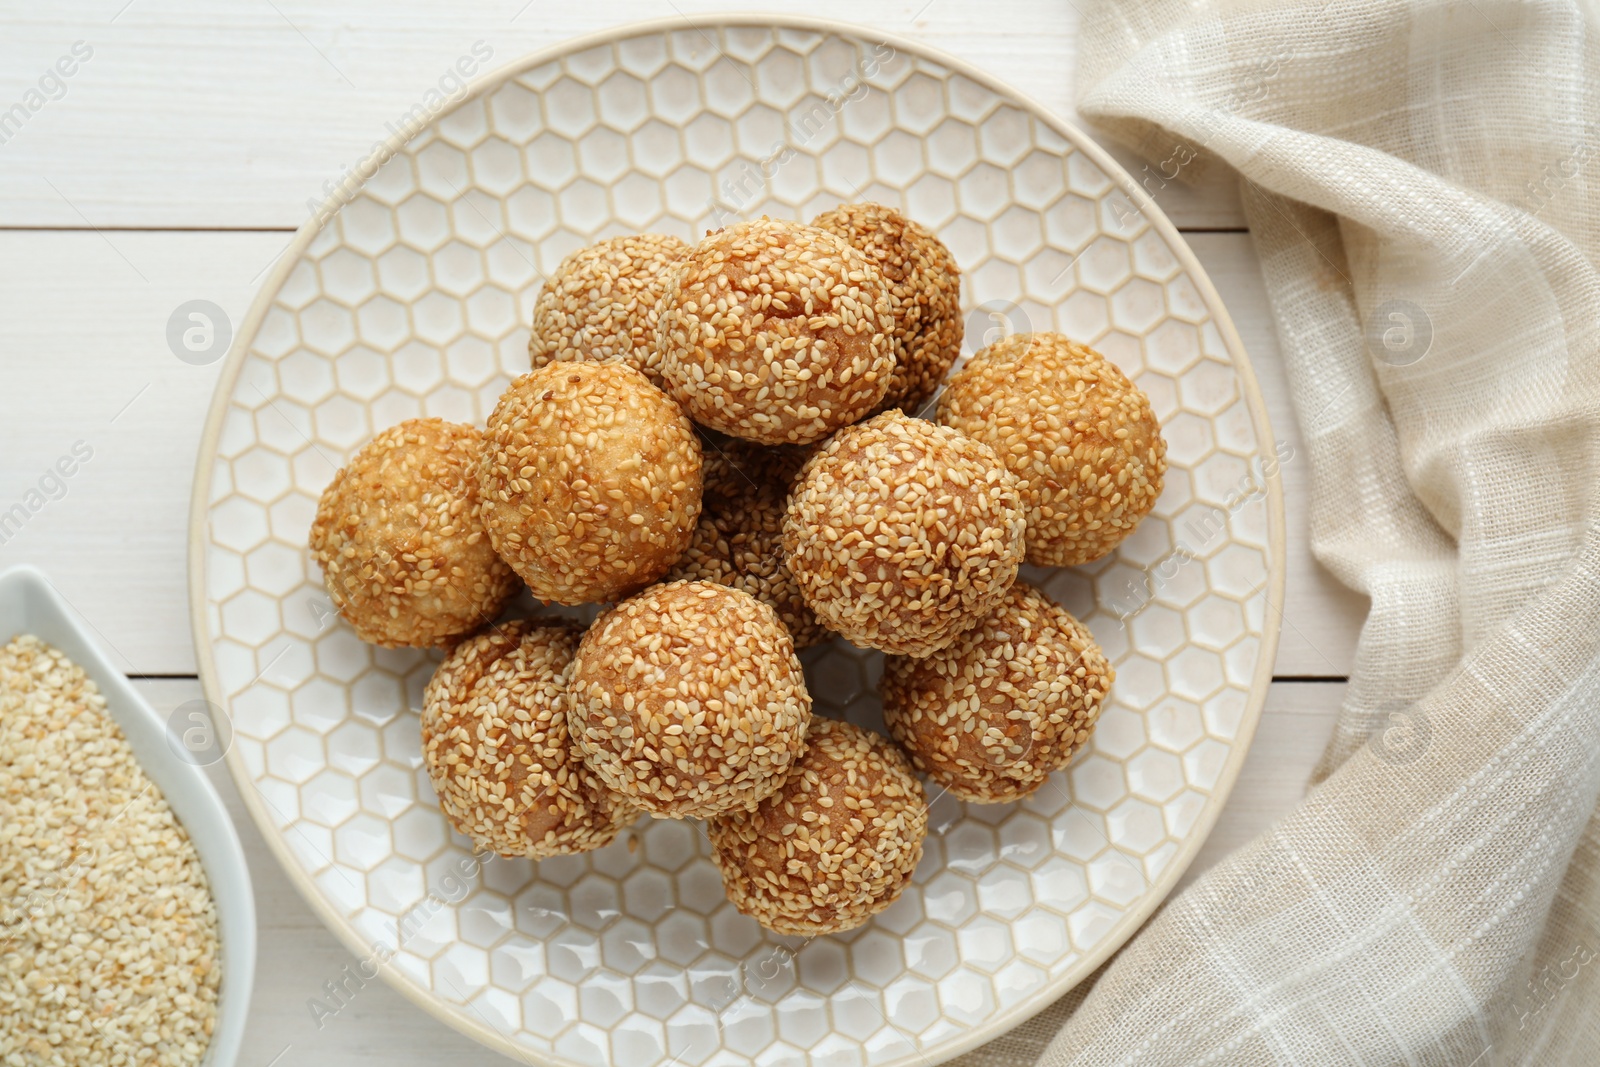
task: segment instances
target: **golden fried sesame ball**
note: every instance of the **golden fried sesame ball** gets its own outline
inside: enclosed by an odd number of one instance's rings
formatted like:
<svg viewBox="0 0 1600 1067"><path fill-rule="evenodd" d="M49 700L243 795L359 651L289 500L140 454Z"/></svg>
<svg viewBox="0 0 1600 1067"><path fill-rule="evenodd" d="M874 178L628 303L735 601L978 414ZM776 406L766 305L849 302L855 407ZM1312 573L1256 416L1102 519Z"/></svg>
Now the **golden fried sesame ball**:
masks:
<svg viewBox="0 0 1600 1067"><path fill-rule="evenodd" d="M915 416L933 395L959 354L964 331L960 303L961 272L949 250L930 230L890 208L873 202L841 206L817 216L811 225L838 235L867 256L889 282L894 323L893 337L896 364L888 393L878 406L878 411L897 408Z"/></svg>
<svg viewBox="0 0 1600 1067"><path fill-rule="evenodd" d="M1034 792L1052 772L1065 768L1077 751L1087 743L1115 674L1092 635L1074 616L1022 581L1014 584L1001 604L948 647L923 658L887 656L880 688L885 725L918 769L960 799L980 803L1010 802Z"/></svg>
<svg viewBox="0 0 1600 1067"><path fill-rule="evenodd" d="M479 847L506 856L544 857L592 850L606 845L639 814L636 809L604 787L570 746L565 679L582 630L566 620L520 620L504 623L457 646L438 668L425 690L421 722L423 758L440 803L452 826Z"/></svg>
<svg viewBox="0 0 1600 1067"><path fill-rule="evenodd" d="M819 644L830 636L801 596L798 583L786 564L782 542L787 493L779 488L746 486L742 493L707 503L688 551L667 575L666 580L705 580L746 592L772 607L792 637L797 650Z"/></svg>
<svg viewBox="0 0 1600 1067"><path fill-rule="evenodd" d="M767 444L813 442L871 412L887 391L894 365L889 287L879 270L841 238L807 226L764 218L712 232L671 270L658 322L663 372L673 394L697 422L730 435Z"/></svg>
<svg viewBox="0 0 1600 1067"><path fill-rule="evenodd" d="M679 581L653 587L605 612L584 636L574 660L569 689L575 742L587 763L607 785L658 817L703 817L748 808L775 790L803 748L812 705L792 641L773 609L744 592L708 582Z"/></svg>
<svg viewBox="0 0 1600 1067"><path fill-rule="evenodd" d="M688 547L701 509L701 453L693 428L676 404L633 368L621 363L557 362L515 379L489 418L478 475L486 527L495 548L523 578L538 599L569 605L617 600L661 577Z"/></svg>
<svg viewBox="0 0 1600 1067"><path fill-rule="evenodd" d="M1105 556L1136 528L1161 495L1166 464L1166 445L1146 395L1104 356L1057 333L1015 334L980 351L949 382L939 404L939 421L991 446L1021 481L1027 506L1027 560L1043 566L1075 566Z"/></svg>
<svg viewBox="0 0 1600 1067"><path fill-rule="evenodd" d="M811 724L805 753L779 789L751 811L729 814L710 821L706 827L727 896L737 909L776 933L803 936L835 933L858 927L899 898L920 859L927 830L927 804L924 791L906 759L887 739L846 722L818 717Z"/></svg>
<svg viewBox="0 0 1600 1067"><path fill-rule="evenodd" d="M496 555L485 532L473 473L482 441L478 429L434 418L405 421L380 433L339 470L321 496L310 534L310 551L322 568L325 587L335 608L364 641L385 647L442 645L493 620L518 588L517 576Z"/></svg>
<svg viewBox="0 0 1600 1067"><path fill-rule="evenodd" d="M534 307L529 350L534 369L553 361L602 361L619 360L644 373L656 385L662 388L656 332L658 306L664 293L667 269L687 251L688 245L677 237L659 233L615 237L570 253L545 283Z"/></svg>
<svg viewBox="0 0 1600 1067"><path fill-rule="evenodd" d="M789 500L783 543L803 596L825 626L855 644L903 655L923 656L947 645L999 602L1015 578L1023 556L1023 508L1016 483L989 447L946 428L892 411L837 433L808 463Z"/></svg>

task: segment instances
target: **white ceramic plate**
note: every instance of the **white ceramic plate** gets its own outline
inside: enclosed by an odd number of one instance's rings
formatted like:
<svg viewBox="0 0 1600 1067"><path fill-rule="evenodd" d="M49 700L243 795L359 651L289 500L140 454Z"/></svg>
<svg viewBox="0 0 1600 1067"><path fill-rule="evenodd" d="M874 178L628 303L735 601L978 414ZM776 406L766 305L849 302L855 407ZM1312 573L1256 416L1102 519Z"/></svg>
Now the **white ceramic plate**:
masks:
<svg viewBox="0 0 1600 1067"><path fill-rule="evenodd" d="M41 570L19 565L0 574L0 645L27 632L64 653L92 679L106 701L107 711L122 731L147 777L158 787L195 847L217 908L222 972L215 1029L201 1067L232 1067L237 1062L247 1017L255 969L256 932L253 890L238 835L204 770L215 744L200 753L183 747L181 730L196 728L186 717L167 723L139 694L106 657L90 625L64 599Z"/></svg>
<svg viewBox="0 0 1600 1067"><path fill-rule="evenodd" d="M906 42L812 22L730 19L621 29L509 65L388 152L393 157L303 230L241 326L204 435L194 503L192 597L201 672L210 698L232 712L236 739L227 759L252 812L292 878L333 931L416 1002L492 1047L535 1063L928 1063L950 1057L1024 1020L1094 970L1162 900L1205 838L1240 768L1271 676L1283 569L1281 500L1264 409L1236 333L1189 249L1136 185L1088 138L979 72ZM1023 804L985 807L936 800L925 857L902 899L858 932L804 942L770 936L726 903L698 823L644 820L614 846L582 857L472 864L465 840L450 833L421 768L415 709L436 657L366 647L331 612L304 544L318 496L337 468L380 428L419 415L482 423L510 377L527 369L527 322L540 279L570 250L609 235L655 229L690 238L722 220L766 213L796 219L859 198L892 203L939 232L965 270L969 351L1009 329L1058 329L1114 358L1149 394L1170 443L1168 486L1154 514L1114 557L1077 570L1027 575L1090 624L1119 673L1091 749ZM819 711L876 726L878 658L839 643L806 655Z"/></svg>

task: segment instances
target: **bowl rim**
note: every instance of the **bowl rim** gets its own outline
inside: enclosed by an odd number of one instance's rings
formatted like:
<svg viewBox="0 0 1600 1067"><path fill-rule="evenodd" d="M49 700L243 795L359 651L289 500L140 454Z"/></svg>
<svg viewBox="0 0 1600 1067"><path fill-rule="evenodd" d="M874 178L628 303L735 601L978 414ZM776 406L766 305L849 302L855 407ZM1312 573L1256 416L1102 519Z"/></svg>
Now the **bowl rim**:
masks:
<svg viewBox="0 0 1600 1067"><path fill-rule="evenodd" d="M107 713L123 732L142 770L156 784L196 849L217 909L221 975L215 1027L201 1067L233 1067L241 1050L254 981L257 933L253 886L238 832L204 768L175 757L164 742L169 734L168 724L138 692L124 673L112 664L101 647L105 637L69 603L41 569L23 563L0 572L0 607L15 602L25 620L17 634L0 633L0 641L8 641L26 631L62 652L88 675L106 700Z"/></svg>
<svg viewBox="0 0 1600 1067"><path fill-rule="evenodd" d="M401 129L382 142L385 157L398 153L415 134L522 74L560 58L628 38L691 29L702 32L730 28L789 29L888 44L898 51L936 62L1025 110L1096 164L1163 238L1198 291L1232 361L1241 392L1261 441L1275 441L1262 393L1243 343L1219 294L1188 243L1144 188L1104 149L1075 124L984 69L931 45L854 22L801 15L714 11L688 19L674 16L630 22L566 39L502 63L472 83L465 94L416 130ZM1275 463L1263 467L1267 510L1268 610L1262 614L1261 650L1235 738L1208 803L1165 870L1136 905L1125 911L1091 952L1022 1001L991 1015L983 1023L928 1054L915 1049L878 1067L924 1067L953 1058L997 1038L1043 1011L1087 978L1121 948L1168 897L1209 836L1240 775L1271 686L1281 627L1275 604L1282 604L1286 574L1286 524L1281 472ZM300 227L257 292L224 361L201 436L191 498L188 563L190 612L198 669L207 698L222 707L224 697L209 647L205 564L212 469L223 423L249 348L277 292L325 224L331 223L346 200L336 189ZM237 746L231 746L225 758L246 806L259 826L273 828L261 835L299 893L319 919L355 956L366 957L373 949L345 917L337 913L299 863L265 807ZM440 1021L507 1056L543 1067L572 1067L576 1063L517 1042L476 1015L469 1004L445 1001L385 960L378 969L385 982Z"/></svg>

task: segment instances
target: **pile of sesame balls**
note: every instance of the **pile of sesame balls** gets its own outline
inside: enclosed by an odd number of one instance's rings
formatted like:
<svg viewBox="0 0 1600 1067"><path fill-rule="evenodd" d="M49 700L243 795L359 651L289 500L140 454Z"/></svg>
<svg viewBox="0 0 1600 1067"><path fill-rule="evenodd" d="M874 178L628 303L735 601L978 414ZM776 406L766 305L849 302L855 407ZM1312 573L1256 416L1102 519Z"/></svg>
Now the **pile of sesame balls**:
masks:
<svg viewBox="0 0 1600 1067"><path fill-rule="evenodd" d="M1108 359L1055 333L1013 335L978 352L952 374L961 347L960 272L948 249L925 227L880 204L853 204L800 223L763 218L713 231L697 244L652 234L612 238L568 255L535 300L529 348L532 370L512 381L482 429L421 418L387 429L356 454L323 493L309 539L333 605L362 638L377 645L445 648L420 714L424 761L448 821L482 850L538 858L602 848L639 816L704 819L730 901L774 932L812 936L856 928L899 897L921 857L930 792L988 804L1025 798L1087 744L1115 673L1087 627L1017 576L1022 563L1073 567L1109 554L1153 508L1165 475L1165 445L1147 397ZM814 714L797 650L837 638L886 653L881 689L886 736ZM547 604L605 606L588 628L553 616L501 618L523 586Z"/></svg>

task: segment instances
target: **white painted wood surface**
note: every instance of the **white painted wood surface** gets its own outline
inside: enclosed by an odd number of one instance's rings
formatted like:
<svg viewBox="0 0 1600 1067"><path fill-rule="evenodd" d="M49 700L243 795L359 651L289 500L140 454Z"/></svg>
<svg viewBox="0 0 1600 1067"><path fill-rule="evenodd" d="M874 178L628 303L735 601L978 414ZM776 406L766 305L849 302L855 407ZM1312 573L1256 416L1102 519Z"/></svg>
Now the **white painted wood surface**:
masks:
<svg viewBox="0 0 1600 1067"><path fill-rule="evenodd" d="M1078 12L1070 0L888 0L868 6L849 0L821 0L805 5L717 0L505 0L444 6L427 0L251 0L73 0L44 4L5 0L0 46L0 98L7 108L79 40L94 54L0 152L0 226L297 227L307 216L305 202L386 134L385 124L406 109L478 40L493 49L492 67L589 32L643 20L664 19L692 26L698 14L741 8L868 23L882 33L921 41L972 61L1059 113L1071 116ZM1182 228L1242 227L1237 193L1219 173L1194 190L1174 184L1159 192L1164 208ZM1136 174L1143 164L1121 156Z"/></svg>
<svg viewBox="0 0 1600 1067"><path fill-rule="evenodd" d="M0 0L0 114L12 106L79 41L94 52L18 130L0 129L0 513L22 498L81 440L94 452L19 531L0 532L0 568L25 561L41 566L88 619L154 705L165 711L199 695L185 601L186 516L195 449L218 369L175 360L165 343L166 317L183 300L209 298L239 321L268 265L306 215L305 201L353 160L459 55L481 39L493 47L495 65L576 35L639 19L668 18L689 24L726 0L624 0L607 4L512 0L457 9L416 0L88 0L46 5ZM1214 172L1191 187L1169 184L1155 195L1192 244L1229 307L1257 370L1276 434L1296 448L1283 470L1289 521L1288 579L1277 673L1276 683L1242 779L1189 877L1262 830L1297 801L1330 729L1366 605L1313 563L1306 541L1307 473L1254 253L1230 181ZM221 767L213 773L246 842L261 920L261 955L245 1065L420 1065L501 1062L375 982L320 1031L304 1004L351 959L304 905L270 856ZM1077 11L1054 0L891 0L867 11L849 0L818 0L810 15L869 20L881 30L946 49L989 70L1060 113L1071 116ZM788 11L793 6L766 0L743 6Z"/></svg>

